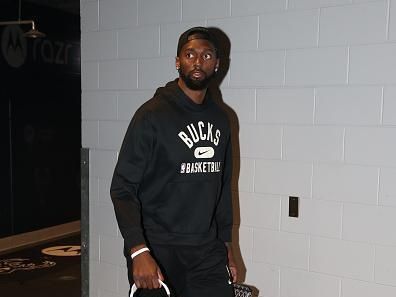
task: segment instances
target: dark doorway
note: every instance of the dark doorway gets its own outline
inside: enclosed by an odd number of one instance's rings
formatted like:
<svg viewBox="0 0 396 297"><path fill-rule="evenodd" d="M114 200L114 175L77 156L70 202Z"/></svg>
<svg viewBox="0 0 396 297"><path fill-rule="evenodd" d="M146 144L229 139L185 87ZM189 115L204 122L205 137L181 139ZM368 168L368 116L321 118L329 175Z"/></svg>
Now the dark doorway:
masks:
<svg viewBox="0 0 396 297"><path fill-rule="evenodd" d="M0 202L0 237L31 231L73 221L80 219L80 159L81 137L81 86L80 63L80 16L74 12L79 11L79 0L64 1L69 6L63 10L61 6L62 1L52 1L59 7L47 6L51 1L37 0L16 1L12 0L3 0L0 4L0 21L34 20L38 29L46 34L45 38L27 38L23 33L31 29L28 24L0 26L0 76L1 80L0 97L1 141L4 151L1 158L1 178L4 184ZM69 9L73 3L74 10Z"/></svg>

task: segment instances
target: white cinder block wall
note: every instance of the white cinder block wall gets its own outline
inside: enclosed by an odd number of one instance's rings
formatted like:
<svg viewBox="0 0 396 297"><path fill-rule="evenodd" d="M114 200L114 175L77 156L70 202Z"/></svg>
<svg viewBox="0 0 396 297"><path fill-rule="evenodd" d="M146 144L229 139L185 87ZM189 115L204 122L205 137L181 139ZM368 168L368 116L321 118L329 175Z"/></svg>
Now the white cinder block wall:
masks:
<svg viewBox="0 0 396 297"><path fill-rule="evenodd" d="M396 0L152 0L81 0L82 46L82 145L91 149L90 206L91 249L90 254L90 297L125 297L128 289L121 242L109 196L109 184L121 142L129 120L138 106L151 97L155 88L176 77L174 62L177 39L181 32L194 25L216 26L222 29L231 39L231 67L221 87L224 99L238 114L240 127L240 171L239 184L240 222L239 235L241 256L247 271L245 281L257 288L261 297L396 297ZM299 219L288 217L288 195L300 196L301 206Z"/></svg>

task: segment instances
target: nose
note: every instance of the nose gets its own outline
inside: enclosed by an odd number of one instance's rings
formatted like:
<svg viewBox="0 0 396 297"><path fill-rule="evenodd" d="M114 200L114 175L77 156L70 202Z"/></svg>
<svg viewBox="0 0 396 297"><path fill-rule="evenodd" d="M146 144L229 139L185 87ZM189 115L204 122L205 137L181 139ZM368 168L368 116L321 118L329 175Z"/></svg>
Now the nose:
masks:
<svg viewBox="0 0 396 297"><path fill-rule="evenodd" d="M194 66L201 66L202 64L202 57L198 55L195 60L194 62Z"/></svg>

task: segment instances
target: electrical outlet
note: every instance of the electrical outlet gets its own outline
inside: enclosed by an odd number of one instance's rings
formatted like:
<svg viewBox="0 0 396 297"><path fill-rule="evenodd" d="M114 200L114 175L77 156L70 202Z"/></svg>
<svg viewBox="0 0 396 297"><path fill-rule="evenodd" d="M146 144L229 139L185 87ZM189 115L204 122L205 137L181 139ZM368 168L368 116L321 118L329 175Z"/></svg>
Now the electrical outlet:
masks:
<svg viewBox="0 0 396 297"><path fill-rule="evenodd" d="M299 197L291 196L289 196L289 217L298 217L299 215Z"/></svg>

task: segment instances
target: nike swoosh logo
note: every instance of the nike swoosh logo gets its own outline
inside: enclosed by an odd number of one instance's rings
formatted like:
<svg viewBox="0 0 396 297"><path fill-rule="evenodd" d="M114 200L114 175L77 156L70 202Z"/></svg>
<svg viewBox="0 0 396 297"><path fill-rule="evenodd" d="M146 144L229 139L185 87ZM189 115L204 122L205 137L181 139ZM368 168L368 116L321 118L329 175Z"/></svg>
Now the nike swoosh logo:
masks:
<svg viewBox="0 0 396 297"><path fill-rule="evenodd" d="M212 158L214 155L214 149L211 147L197 147L194 152L194 153L195 158L201 159L205 158L206 159Z"/></svg>
<svg viewBox="0 0 396 297"><path fill-rule="evenodd" d="M205 151L198 151L198 155L202 155L208 152L209 150Z"/></svg>

